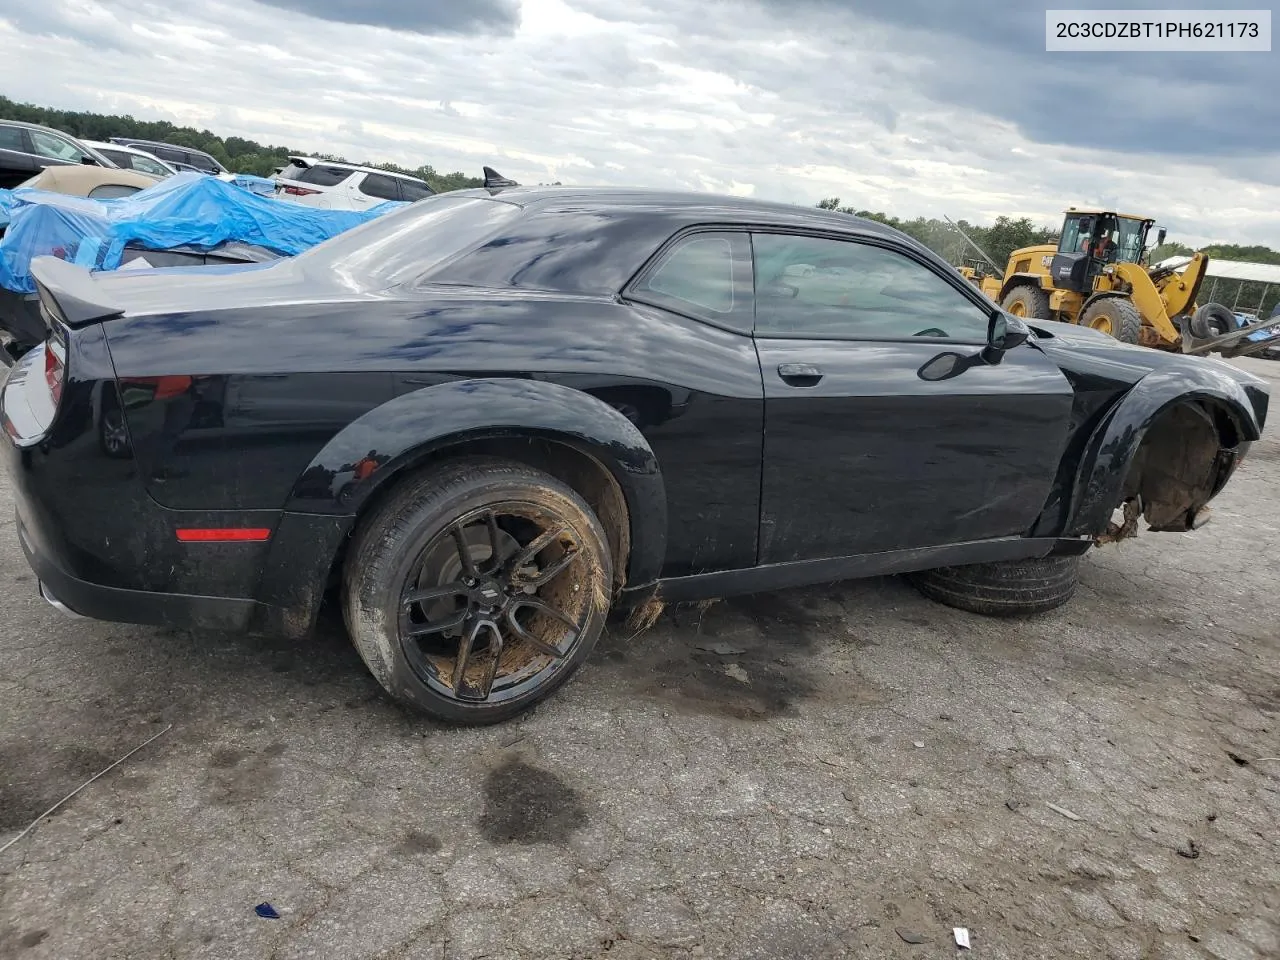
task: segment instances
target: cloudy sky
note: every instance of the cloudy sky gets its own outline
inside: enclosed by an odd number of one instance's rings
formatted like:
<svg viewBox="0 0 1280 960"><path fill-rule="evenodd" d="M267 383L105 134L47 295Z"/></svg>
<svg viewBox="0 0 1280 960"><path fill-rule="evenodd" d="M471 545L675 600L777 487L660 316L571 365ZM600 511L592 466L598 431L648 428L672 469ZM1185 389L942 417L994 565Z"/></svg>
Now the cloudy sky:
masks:
<svg viewBox="0 0 1280 960"><path fill-rule="evenodd" d="M1280 244L1280 52L1184 54L1049 54L1044 51L1044 4L990 0L246 0L183 5L142 0L0 0L0 93L20 101L176 121L305 150L478 172L484 162L523 182L608 183L685 187L811 204L826 196L890 213L988 220L1001 213L1052 223L1069 204L1110 204L1156 215L1180 240ZM1178 6L1176 0L1126 0L1125 7Z"/></svg>

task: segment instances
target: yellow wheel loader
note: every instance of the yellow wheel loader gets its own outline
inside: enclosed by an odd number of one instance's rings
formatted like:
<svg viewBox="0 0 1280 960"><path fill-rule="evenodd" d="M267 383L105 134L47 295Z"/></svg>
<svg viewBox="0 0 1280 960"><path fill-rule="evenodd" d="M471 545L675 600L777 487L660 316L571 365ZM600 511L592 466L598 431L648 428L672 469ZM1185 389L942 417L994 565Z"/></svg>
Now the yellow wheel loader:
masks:
<svg viewBox="0 0 1280 960"><path fill-rule="evenodd" d="M1064 321L1087 326L1125 342L1191 353L1218 352L1228 357L1265 350L1272 341L1254 335L1277 324L1270 322L1241 327L1230 309L1214 302L1197 307L1195 301L1210 260L1200 251L1179 271L1147 266L1147 239L1155 220L1144 216L1073 208L1067 209L1059 244L1027 247L1014 251L1001 275L988 274L969 264L959 271L1007 311L1022 318ZM1166 236L1161 227L1154 244L1159 246Z"/></svg>

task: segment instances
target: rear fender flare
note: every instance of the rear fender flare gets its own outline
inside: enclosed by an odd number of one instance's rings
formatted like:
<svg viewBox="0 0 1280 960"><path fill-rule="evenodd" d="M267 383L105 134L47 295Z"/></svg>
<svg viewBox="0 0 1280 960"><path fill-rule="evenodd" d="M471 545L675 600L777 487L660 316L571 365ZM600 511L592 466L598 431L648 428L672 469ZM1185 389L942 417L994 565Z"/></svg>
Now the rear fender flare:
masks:
<svg viewBox="0 0 1280 960"><path fill-rule="evenodd" d="M1148 430L1166 410L1187 401L1214 404L1226 410L1235 422L1241 442L1257 441L1261 430L1260 411L1265 409L1266 395L1250 396L1250 390L1228 375L1205 365L1192 368L1180 366L1153 372L1142 379L1120 400L1092 435L1081 459L1073 493L1073 509L1065 534L1069 536L1096 536L1105 531L1114 510L1119 504L1130 468Z"/></svg>
<svg viewBox="0 0 1280 960"><path fill-rule="evenodd" d="M624 415L597 398L557 383L519 378L453 380L403 394L362 415L334 436L322 449L295 483L287 510L353 516L375 491L440 450L469 441L502 438L539 438L562 444L594 459L610 473L622 492L629 513L630 552L627 573L628 586L638 586L657 580L664 559L667 527L665 486L656 456L639 430Z"/></svg>

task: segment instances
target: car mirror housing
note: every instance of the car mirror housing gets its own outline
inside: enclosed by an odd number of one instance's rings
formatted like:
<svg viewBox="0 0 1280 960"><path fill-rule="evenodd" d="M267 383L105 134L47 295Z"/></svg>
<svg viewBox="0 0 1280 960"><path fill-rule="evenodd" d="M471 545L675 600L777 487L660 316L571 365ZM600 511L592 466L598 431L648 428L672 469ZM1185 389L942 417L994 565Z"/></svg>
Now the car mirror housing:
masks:
<svg viewBox="0 0 1280 960"><path fill-rule="evenodd" d="M982 353L983 360L993 365L1000 362L1005 352L1026 342L1030 336L1030 328L1019 318L998 309L991 314L988 327L987 344Z"/></svg>

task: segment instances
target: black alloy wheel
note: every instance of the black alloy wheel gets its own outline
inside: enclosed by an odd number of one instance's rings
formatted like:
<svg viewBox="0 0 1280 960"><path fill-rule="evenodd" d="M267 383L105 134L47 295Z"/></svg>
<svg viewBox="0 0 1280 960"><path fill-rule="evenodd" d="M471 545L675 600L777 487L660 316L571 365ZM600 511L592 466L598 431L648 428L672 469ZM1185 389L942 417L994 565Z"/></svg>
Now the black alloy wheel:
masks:
<svg viewBox="0 0 1280 960"><path fill-rule="evenodd" d="M403 487L360 527L347 568L345 598L349 632L372 672L392 695L446 720L475 723L505 719L549 695L579 667L599 637L607 610L611 568L605 535L591 510L574 491L551 476L520 464L471 458L432 470Z"/></svg>

